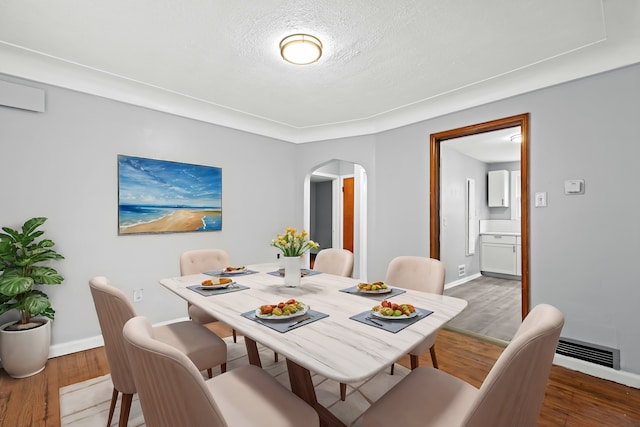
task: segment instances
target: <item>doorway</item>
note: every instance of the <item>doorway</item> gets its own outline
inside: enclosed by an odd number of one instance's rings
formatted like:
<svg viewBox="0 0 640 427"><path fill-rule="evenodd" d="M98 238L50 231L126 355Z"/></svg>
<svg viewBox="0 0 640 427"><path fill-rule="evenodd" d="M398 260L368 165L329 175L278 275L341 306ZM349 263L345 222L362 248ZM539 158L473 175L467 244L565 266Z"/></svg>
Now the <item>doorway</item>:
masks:
<svg viewBox="0 0 640 427"><path fill-rule="evenodd" d="M362 166L351 162L334 159L314 167L305 179L304 224L305 229L310 230L311 238L320 240L321 248L333 247L346 249L354 252L354 260L353 277L366 280L367 263L366 258L367 196L367 177L366 172ZM309 265L314 257L310 254Z"/></svg>
<svg viewBox="0 0 640 427"><path fill-rule="evenodd" d="M521 318L523 319L529 311L530 300L529 263L529 222L528 183L529 175L528 152L529 118L528 113L432 134L430 138L430 237L430 252L432 258L440 259L441 249L441 197L442 193L441 184L441 144L445 141L456 138L485 133L519 126L521 135L520 158L520 209L519 213L521 217L521 252L520 256L521 274Z"/></svg>

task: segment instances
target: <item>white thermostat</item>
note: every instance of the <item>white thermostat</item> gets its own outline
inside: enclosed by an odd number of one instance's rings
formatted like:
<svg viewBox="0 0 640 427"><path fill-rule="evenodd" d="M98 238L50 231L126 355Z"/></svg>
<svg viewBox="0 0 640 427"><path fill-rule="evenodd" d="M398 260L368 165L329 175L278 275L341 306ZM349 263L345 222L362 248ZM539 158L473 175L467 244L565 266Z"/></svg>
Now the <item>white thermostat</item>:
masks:
<svg viewBox="0 0 640 427"><path fill-rule="evenodd" d="M569 180L565 180L564 185L565 194L570 195L580 194L584 194L585 190L584 183L584 179L573 179Z"/></svg>

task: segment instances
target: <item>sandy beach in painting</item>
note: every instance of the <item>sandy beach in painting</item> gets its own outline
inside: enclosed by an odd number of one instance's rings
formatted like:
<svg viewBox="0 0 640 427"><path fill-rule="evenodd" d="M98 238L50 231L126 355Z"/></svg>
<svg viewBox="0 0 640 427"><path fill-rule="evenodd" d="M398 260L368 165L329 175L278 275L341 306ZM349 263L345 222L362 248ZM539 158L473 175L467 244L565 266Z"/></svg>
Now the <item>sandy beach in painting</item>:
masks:
<svg viewBox="0 0 640 427"><path fill-rule="evenodd" d="M220 211L212 210L179 210L171 214L160 219L143 224L120 228L120 233L124 234L131 233L145 233L168 232L194 231L203 227L203 218L206 216L220 215Z"/></svg>

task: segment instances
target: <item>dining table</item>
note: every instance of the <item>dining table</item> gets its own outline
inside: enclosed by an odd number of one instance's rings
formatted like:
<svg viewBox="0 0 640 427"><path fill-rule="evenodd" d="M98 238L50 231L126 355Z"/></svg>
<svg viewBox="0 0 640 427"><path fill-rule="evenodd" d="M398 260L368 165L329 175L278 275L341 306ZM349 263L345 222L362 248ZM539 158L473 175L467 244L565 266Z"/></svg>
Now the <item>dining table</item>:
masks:
<svg viewBox="0 0 640 427"><path fill-rule="evenodd" d="M344 384L359 382L372 377L394 363L411 350L427 336L441 328L463 310L468 303L463 299L395 287L391 284L386 284L390 290L362 292L358 290L359 279L339 276L303 269L300 285L293 287L285 286L283 276L276 263L249 265L235 272L214 271L198 274L160 279L160 284L186 301L199 307L237 331L244 336L249 362L261 367L257 342L285 357L292 391L317 410L323 426L341 426L345 424L317 401L312 379L312 372ZM293 300L305 304L305 315L279 316L260 315L260 307ZM383 300L399 304L411 304L416 310L409 316L403 315L394 320L372 312L373 307L381 304ZM202 286L202 282L226 276L234 280L226 286L214 289Z"/></svg>

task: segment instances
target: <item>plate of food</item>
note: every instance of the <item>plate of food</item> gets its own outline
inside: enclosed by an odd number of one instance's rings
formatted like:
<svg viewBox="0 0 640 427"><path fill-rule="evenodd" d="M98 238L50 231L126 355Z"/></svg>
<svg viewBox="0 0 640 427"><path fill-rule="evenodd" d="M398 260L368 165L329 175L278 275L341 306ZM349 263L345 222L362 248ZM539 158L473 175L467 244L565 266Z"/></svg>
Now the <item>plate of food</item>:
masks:
<svg viewBox="0 0 640 427"><path fill-rule="evenodd" d="M371 314L375 317L388 320L395 320L406 319L416 317L418 313L413 305L409 304L402 304L392 303L386 300L379 305L374 306Z"/></svg>
<svg viewBox="0 0 640 427"><path fill-rule="evenodd" d="M222 270L222 273L227 275L240 274L245 272L246 270L246 266L236 267L229 266Z"/></svg>
<svg viewBox="0 0 640 427"><path fill-rule="evenodd" d="M388 293L392 291L392 289L382 282L374 282L372 283L360 283L356 286L358 286L358 292L368 294L381 294Z"/></svg>
<svg viewBox="0 0 640 427"><path fill-rule="evenodd" d="M203 280L200 284L200 289L217 289L226 288L231 285L235 283L232 279L228 278L216 278L212 279Z"/></svg>
<svg viewBox="0 0 640 427"><path fill-rule="evenodd" d="M302 302L294 299L290 299L285 302L283 300L277 304L267 305L263 305L256 309L255 314L256 317L261 319L276 320L285 320L301 316L305 314L309 311L310 307Z"/></svg>

